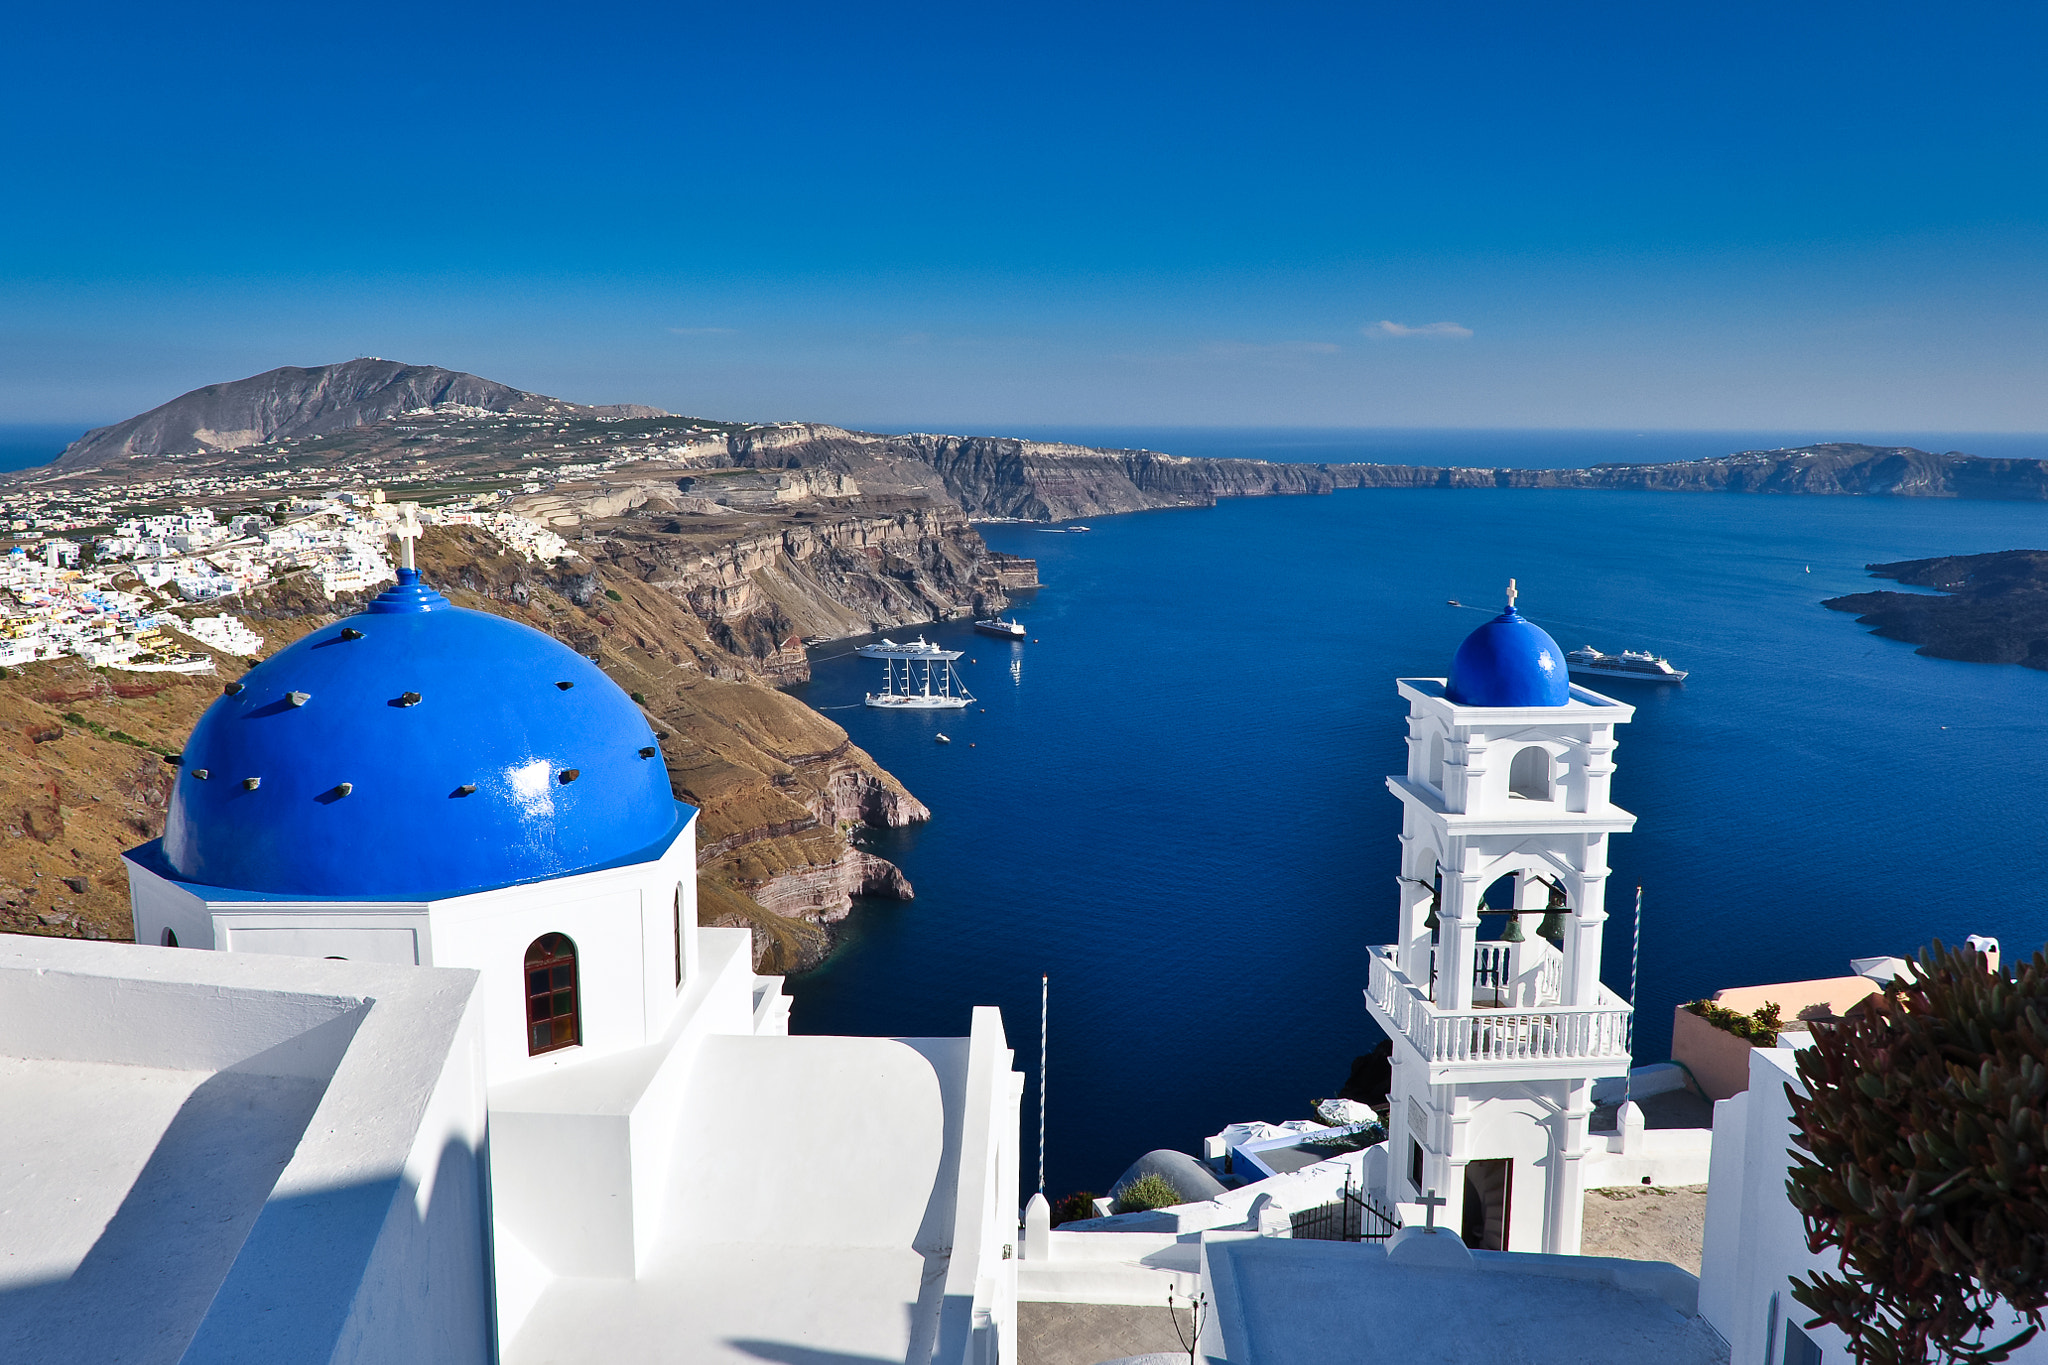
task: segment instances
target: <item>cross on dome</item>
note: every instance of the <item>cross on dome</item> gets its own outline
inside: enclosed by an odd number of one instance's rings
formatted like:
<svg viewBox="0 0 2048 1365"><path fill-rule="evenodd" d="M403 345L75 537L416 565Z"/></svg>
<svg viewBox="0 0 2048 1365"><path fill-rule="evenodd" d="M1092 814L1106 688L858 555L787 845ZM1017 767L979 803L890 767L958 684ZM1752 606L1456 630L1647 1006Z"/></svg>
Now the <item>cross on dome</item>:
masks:
<svg viewBox="0 0 2048 1365"><path fill-rule="evenodd" d="M418 503L407 502L402 505L400 520L392 533L400 542L400 568L410 570L416 568L414 554L414 543L424 532L418 520Z"/></svg>
<svg viewBox="0 0 2048 1365"><path fill-rule="evenodd" d="M1507 609L1514 612L1518 594L1515 578L1510 578L1506 592Z"/></svg>

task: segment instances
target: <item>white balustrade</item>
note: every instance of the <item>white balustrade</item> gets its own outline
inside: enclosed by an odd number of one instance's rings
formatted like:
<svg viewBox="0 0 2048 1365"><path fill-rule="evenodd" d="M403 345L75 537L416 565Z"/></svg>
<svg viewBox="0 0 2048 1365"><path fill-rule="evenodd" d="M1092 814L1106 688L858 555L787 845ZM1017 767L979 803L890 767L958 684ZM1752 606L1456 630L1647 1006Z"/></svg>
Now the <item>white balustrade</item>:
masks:
<svg viewBox="0 0 2048 1365"><path fill-rule="evenodd" d="M1407 1037L1429 1061L1437 1063L1522 1062L1536 1060L1623 1060L1628 1059L1630 1007L1602 988L1603 1003L1580 1007L1553 1005L1531 1008L1439 1009L1392 961L1392 948L1375 948L1370 955L1369 994L1397 1031Z"/></svg>

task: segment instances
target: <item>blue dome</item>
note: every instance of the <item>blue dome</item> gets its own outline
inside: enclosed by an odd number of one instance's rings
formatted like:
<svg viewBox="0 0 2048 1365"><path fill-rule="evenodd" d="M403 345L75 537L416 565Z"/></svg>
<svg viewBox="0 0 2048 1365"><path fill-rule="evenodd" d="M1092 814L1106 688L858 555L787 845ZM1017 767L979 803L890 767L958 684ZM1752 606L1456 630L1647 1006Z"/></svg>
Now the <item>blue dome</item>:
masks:
<svg viewBox="0 0 2048 1365"><path fill-rule="evenodd" d="M1476 629L1460 646L1452 663L1446 688L1449 699L1458 705L1482 707L1564 706L1569 702L1569 682L1565 654L1547 632L1518 614L1511 600L1502 614Z"/></svg>
<svg viewBox="0 0 2048 1365"><path fill-rule="evenodd" d="M640 709L593 663L543 633L504 618L454 607L408 569L362 613L314 632L252 669L207 710L189 737L172 797L159 860L177 880L259 893L342 899L429 898L563 876L657 856L693 812L674 798L655 736Z"/></svg>

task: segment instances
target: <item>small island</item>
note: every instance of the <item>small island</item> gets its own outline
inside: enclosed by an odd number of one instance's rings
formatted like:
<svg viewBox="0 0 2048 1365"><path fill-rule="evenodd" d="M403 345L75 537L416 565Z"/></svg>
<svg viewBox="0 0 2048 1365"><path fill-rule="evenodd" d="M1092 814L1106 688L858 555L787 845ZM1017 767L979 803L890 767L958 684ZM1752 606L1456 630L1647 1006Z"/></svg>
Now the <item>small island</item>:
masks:
<svg viewBox="0 0 2048 1365"><path fill-rule="evenodd" d="M2012 550L1982 554L1944 557L1865 565L1873 575L1909 585L1940 590L1941 597L1883 590L1831 598L1821 604L1830 609L1854 613L1879 636L1914 643L1922 655L1968 662L2009 663L2048 671L2048 551Z"/></svg>

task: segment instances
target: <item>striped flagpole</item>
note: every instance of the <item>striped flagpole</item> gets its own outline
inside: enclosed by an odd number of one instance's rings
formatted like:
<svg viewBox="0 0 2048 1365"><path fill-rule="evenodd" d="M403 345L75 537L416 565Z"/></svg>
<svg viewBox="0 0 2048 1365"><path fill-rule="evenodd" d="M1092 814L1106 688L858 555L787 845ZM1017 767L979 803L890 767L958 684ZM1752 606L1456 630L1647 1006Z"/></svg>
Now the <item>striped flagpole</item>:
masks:
<svg viewBox="0 0 2048 1365"><path fill-rule="evenodd" d="M1045 1189L1046 1091L1046 1074L1049 992L1049 976L1041 975L1041 1048L1039 1078L1040 1104L1038 1143L1038 1173L1037 1190L1043 1196Z"/></svg>
<svg viewBox="0 0 2048 1365"><path fill-rule="evenodd" d="M1634 1009L1637 1003L1643 896L1643 888L1639 883L1636 900L1631 961L1631 969L1629 1002L1632 1008L1629 1027L1631 1060L1633 1065L1633 1043Z"/></svg>

